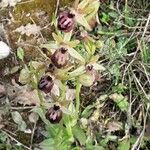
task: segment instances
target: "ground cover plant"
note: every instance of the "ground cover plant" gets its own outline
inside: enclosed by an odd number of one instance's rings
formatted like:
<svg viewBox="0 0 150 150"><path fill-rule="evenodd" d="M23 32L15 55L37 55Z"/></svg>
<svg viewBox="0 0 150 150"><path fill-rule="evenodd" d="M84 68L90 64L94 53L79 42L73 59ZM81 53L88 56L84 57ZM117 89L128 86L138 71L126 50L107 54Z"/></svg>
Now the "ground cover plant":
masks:
<svg viewBox="0 0 150 150"><path fill-rule="evenodd" d="M0 55L0 76L0 149L12 150L32 149L39 150L124 150L146 150L150 149L150 144L149 140L150 136L149 106L150 96L150 72L149 68L150 58L150 3L146 0L117 1L101 0L79 0L71 1L67 4L68 0L63 3L58 0L54 3L49 1L41 2L37 0L31 1L9 1L2 0L0 3L0 16L1 20L0 33L0 39L12 48L11 53L7 58L8 50L6 55ZM50 12L52 5L55 9Z"/></svg>

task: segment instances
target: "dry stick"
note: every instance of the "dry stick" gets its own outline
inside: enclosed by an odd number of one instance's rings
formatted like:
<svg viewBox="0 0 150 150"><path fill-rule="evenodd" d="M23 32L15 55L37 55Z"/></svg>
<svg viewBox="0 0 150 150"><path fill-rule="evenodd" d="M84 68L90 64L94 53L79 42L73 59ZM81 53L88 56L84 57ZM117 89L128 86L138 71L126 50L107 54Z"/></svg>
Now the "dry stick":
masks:
<svg viewBox="0 0 150 150"><path fill-rule="evenodd" d="M140 82L134 73L133 74L133 75L137 83L141 89L147 99L148 96L144 90Z"/></svg>
<svg viewBox="0 0 150 150"><path fill-rule="evenodd" d="M28 1L17 3L20 4L24 4L29 3L35 1L33 0L28 0Z"/></svg>
<svg viewBox="0 0 150 150"><path fill-rule="evenodd" d="M5 131L4 130L0 130L11 139L15 141L15 142L20 144L22 146L28 150L32 150L31 149L22 143L20 142L9 134Z"/></svg>
<svg viewBox="0 0 150 150"><path fill-rule="evenodd" d="M128 71L129 83L129 89L130 87L129 94L129 106L128 111L127 115L128 113L127 118L127 122L128 128L126 132L126 136L129 137L130 135L131 121L131 117L132 119L131 115L132 111L131 112L132 108L132 103L133 105L132 101L132 97L131 86L132 88L131 83L131 78L129 73L129 69Z"/></svg>
<svg viewBox="0 0 150 150"><path fill-rule="evenodd" d="M119 8L119 4L120 0L118 0L116 5L118 13L119 13L121 17L126 18L132 20L145 21L147 21L147 19L138 18L138 19L133 18L124 16L121 12Z"/></svg>
<svg viewBox="0 0 150 150"><path fill-rule="evenodd" d="M142 140L144 136L145 131L146 123L147 118L150 105L149 104L148 102L146 113L145 115L144 122L143 129L137 140L133 146L131 150L139 150L141 143Z"/></svg>
<svg viewBox="0 0 150 150"><path fill-rule="evenodd" d="M117 22L114 21L115 25L116 24L122 25L130 29L136 29L134 28L139 29L144 29L146 27L141 26L143 27L139 26L129 26L123 23Z"/></svg>
<svg viewBox="0 0 150 150"><path fill-rule="evenodd" d="M36 127L37 123L36 121L34 124L34 126L32 132L31 138L30 147L32 149L33 140Z"/></svg>
<svg viewBox="0 0 150 150"><path fill-rule="evenodd" d="M143 39L148 27L150 19L150 12L145 26L145 28L143 34L141 38L142 41Z"/></svg>
<svg viewBox="0 0 150 150"><path fill-rule="evenodd" d="M125 69L123 74L122 83L123 84L125 76L126 73L131 64L134 62L136 55L139 49L139 46L134 54L132 61L131 61ZM128 42L125 42L123 46L122 45L121 49L129 42L132 37L133 37L134 33L136 33L136 28L135 28L131 35L127 41ZM136 27L138 24L137 22L137 24Z"/></svg>
<svg viewBox="0 0 150 150"><path fill-rule="evenodd" d="M57 16L58 8L59 8L60 0L57 0L56 8L55 12L55 16Z"/></svg>
<svg viewBox="0 0 150 150"><path fill-rule="evenodd" d="M14 136L18 136L16 134L4 128L3 127L3 131L4 131Z"/></svg>
<svg viewBox="0 0 150 150"><path fill-rule="evenodd" d="M144 63L140 63L143 68L146 75L147 79L150 85L150 79L147 71L144 65L142 64ZM141 70L141 69L140 68L140 70Z"/></svg>
<svg viewBox="0 0 150 150"><path fill-rule="evenodd" d="M128 69L133 62L134 62L136 55L140 48L141 40L139 43L138 41L138 45L137 49L134 54L133 58L126 68L125 69L123 74L122 83L124 82L125 75ZM143 31L142 37L145 35L146 31L146 29L144 33ZM149 22L148 20L147 22ZM147 24L147 23L146 22L146 24ZM134 29L134 31L135 31L135 30Z"/></svg>
<svg viewBox="0 0 150 150"><path fill-rule="evenodd" d="M27 106L23 107L11 107L12 110L21 110L32 109L36 106Z"/></svg>
<svg viewBox="0 0 150 150"><path fill-rule="evenodd" d="M142 106L144 104L141 104L137 107L139 108L135 108L137 109L133 112L132 117L134 117L138 111Z"/></svg>

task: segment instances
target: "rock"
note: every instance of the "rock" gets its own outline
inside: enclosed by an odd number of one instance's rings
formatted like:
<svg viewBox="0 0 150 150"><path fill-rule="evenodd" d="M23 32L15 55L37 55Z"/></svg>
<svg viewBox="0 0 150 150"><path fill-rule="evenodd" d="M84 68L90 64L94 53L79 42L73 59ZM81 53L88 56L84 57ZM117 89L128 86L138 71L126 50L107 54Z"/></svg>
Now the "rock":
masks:
<svg viewBox="0 0 150 150"><path fill-rule="evenodd" d="M0 41L0 59L2 59L8 57L8 56L10 53L10 48L7 44L2 41Z"/></svg>
<svg viewBox="0 0 150 150"><path fill-rule="evenodd" d="M6 94L6 90L4 86L5 85L0 84L0 98L4 97Z"/></svg>

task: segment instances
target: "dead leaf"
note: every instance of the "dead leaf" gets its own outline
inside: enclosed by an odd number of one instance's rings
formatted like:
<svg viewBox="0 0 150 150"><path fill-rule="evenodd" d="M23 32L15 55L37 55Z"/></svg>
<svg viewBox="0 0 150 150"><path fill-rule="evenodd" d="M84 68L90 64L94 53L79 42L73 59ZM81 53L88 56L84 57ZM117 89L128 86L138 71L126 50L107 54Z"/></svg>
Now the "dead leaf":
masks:
<svg viewBox="0 0 150 150"><path fill-rule="evenodd" d="M29 121L32 123L36 123L39 117L37 113L33 112L29 115Z"/></svg>
<svg viewBox="0 0 150 150"><path fill-rule="evenodd" d="M40 29L40 26L35 25L37 24L32 24L28 23L26 26L22 26L18 27L15 31L14 29L15 32L19 32L21 35L26 34L27 36L34 35L34 36L39 35L41 27Z"/></svg>
<svg viewBox="0 0 150 150"><path fill-rule="evenodd" d="M122 123L113 121L114 122L109 122L107 125L107 132L112 132L117 131L122 129Z"/></svg>
<svg viewBox="0 0 150 150"><path fill-rule="evenodd" d="M35 90L29 89L31 88L26 85L24 86L20 86L17 84L14 85L13 86L11 85L7 85L8 89L7 87L8 98L11 100L13 100L13 102L25 105L34 105L39 106L40 104L40 100L38 96L37 90Z"/></svg>
<svg viewBox="0 0 150 150"><path fill-rule="evenodd" d="M70 89L68 88L66 92L66 100L71 101L75 99L76 90L74 89Z"/></svg>
<svg viewBox="0 0 150 150"><path fill-rule="evenodd" d="M16 98L16 102L17 102L24 105L33 105L40 106L40 100L38 96L37 90L31 90L31 91L24 89L26 90L21 91L21 92Z"/></svg>
<svg viewBox="0 0 150 150"><path fill-rule="evenodd" d="M51 95L52 94L55 96L60 96L60 92L59 87L55 82L51 91Z"/></svg>

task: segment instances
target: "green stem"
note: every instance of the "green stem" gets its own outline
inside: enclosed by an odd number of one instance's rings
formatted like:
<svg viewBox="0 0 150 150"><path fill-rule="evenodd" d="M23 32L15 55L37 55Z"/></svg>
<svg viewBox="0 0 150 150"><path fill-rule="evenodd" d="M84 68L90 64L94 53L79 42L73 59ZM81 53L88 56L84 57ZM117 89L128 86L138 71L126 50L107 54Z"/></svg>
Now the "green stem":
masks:
<svg viewBox="0 0 150 150"><path fill-rule="evenodd" d="M43 97L41 93L42 92L37 89L38 96L40 100L40 104L43 108L44 105L44 102Z"/></svg>
<svg viewBox="0 0 150 150"><path fill-rule="evenodd" d="M41 107L45 106L44 105L44 103L43 96L41 92L38 88L36 89L37 91L40 102ZM37 88L38 80L39 76L37 72L34 73L36 74L34 74L36 78L36 86Z"/></svg>
<svg viewBox="0 0 150 150"><path fill-rule="evenodd" d="M81 85L78 79L77 78L76 87L76 109L77 115L79 113L80 101L80 97Z"/></svg>

